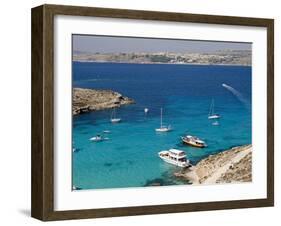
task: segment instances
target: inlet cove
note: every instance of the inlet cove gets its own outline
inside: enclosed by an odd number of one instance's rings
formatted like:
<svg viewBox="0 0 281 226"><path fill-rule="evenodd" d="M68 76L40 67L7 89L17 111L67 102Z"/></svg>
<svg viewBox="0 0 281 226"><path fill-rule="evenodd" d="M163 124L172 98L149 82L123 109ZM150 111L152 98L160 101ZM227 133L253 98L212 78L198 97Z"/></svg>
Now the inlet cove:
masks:
<svg viewBox="0 0 281 226"><path fill-rule="evenodd" d="M108 63L86 62L73 62L73 105L72 160L73 189L79 190L90 189L119 188L174 185L212 184L221 183L250 182L252 154L251 89L252 80L251 73L251 66L163 64Z"/></svg>

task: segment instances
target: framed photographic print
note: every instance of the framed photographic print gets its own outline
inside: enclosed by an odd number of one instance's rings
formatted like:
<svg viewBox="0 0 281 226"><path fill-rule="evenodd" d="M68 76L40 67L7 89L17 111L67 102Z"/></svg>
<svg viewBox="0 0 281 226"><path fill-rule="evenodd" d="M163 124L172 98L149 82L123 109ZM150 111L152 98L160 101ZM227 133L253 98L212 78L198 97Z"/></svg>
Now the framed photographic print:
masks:
<svg viewBox="0 0 281 226"><path fill-rule="evenodd" d="M272 19L250 18L114 9L50 5L43 5L32 9L32 216L45 221L52 220L75 219L210 210L273 206L274 202L274 67L274 23Z"/></svg>

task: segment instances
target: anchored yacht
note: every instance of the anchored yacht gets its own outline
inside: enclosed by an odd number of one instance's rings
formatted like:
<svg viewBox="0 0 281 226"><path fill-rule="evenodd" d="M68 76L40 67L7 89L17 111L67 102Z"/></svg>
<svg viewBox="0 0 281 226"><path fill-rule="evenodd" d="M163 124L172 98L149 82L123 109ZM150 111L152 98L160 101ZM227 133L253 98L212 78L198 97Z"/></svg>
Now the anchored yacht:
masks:
<svg viewBox="0 0 281 226"><path fill-rule="evenodd" d="M189 164L189 160L186 157L186 155L184 151L176 149L170 149L168 150L164 150L159 152L158 154L161 159L166 162L180 167L187 167L191 164Z"/></svg>

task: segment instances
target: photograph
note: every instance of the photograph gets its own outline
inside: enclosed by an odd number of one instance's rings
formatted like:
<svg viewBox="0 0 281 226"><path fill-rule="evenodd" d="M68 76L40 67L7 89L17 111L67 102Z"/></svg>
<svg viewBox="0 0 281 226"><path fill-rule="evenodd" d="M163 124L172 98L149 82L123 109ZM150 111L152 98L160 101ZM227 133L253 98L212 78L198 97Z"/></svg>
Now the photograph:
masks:
<svg viewBox="0 0 281 226"><path fill-rule="evenodd" d="M252 42L239 42L142 37L108 36L84 34L72 34L72 190L139 188L158 186L197 186L210 186L218 184L252 183Z"/></svg>

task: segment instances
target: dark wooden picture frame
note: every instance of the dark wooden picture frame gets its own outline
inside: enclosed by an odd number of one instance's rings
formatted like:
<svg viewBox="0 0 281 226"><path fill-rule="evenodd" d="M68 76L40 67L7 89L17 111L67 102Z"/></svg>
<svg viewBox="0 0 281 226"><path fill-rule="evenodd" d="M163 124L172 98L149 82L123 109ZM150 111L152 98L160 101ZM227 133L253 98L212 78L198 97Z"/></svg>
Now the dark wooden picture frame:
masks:
<svg viewBox="0 0 281 226"><path fill-rule="evenodd" d="M56 220L108 217L135 215L168 213L194 211L228 209L257 207L274 206L274 19L269 19L236 17L203 15L146 11L141 11L117 9L83 7L52 5L43 5L32 9L32 188L31 213L32 217L45 221ZM54 61L54 15L86 16L117 18L163 21L188 22L214 24L248 26L263 27L267 29L267 161L267 198L263 199L254 199L234 201L227 201L196 203L187 203L163 205L114 208L90 209L84 210L54 211L54 142L53 138L54 130Z"/></svg>

